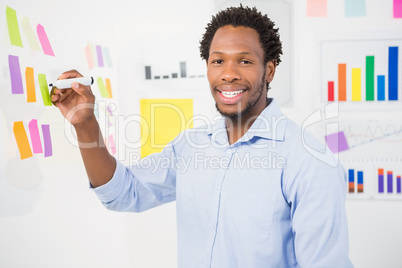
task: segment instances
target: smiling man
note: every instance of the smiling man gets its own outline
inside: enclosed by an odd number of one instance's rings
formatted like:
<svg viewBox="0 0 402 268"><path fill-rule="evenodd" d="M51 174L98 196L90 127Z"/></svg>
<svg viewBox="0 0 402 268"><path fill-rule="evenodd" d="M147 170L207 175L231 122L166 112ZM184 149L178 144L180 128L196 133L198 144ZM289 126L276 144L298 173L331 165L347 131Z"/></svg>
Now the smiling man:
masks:
<svg viewBox="0 0 402 268"><path fill-rule="evenodd" d="M94 98L90 88L75 83L67 91L54 90L52 101L70 121L76 129L81 152L91 185L103 204L111 210L140 212L176 200L178 233L178 266L182 268L203 267L221 268L286 267L352 267L348 254L348 238L345 208L346 179L344 169L336 163L329 150L322 153L320 160L308 153L302 142L302 129L282 114L275 100L267 97L269 85L273 79L282 51L278 31L270 19L253 8L239 6L229 8L218 13L208 25L200 45L201 57L206 60L211 91L222 119L208 126L186 130L164 148L163 152L150 155L131 167L125 167L110 155L104 145L96 143L103 140L92 109ZM82 76L75 71L68 71L58 78L63 79ZM309 143L317 149L321 145L308 135ZM142 165L142 161L147 161L148 166ZM156 163L166 163L163 167Z"/></svg>

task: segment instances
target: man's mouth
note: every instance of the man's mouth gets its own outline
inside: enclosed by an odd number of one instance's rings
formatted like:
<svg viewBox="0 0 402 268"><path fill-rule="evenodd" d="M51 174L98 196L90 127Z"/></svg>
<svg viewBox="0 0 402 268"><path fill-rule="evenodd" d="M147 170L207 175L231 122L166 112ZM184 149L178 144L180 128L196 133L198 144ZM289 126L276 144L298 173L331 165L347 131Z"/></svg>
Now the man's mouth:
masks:
<svg viewBox="0 0 402 268"><path fill-rule="evenodd" d="M246 90L232 91L223 91L217 90L226 98L233 98L240 94L244 92Z"/></svg>

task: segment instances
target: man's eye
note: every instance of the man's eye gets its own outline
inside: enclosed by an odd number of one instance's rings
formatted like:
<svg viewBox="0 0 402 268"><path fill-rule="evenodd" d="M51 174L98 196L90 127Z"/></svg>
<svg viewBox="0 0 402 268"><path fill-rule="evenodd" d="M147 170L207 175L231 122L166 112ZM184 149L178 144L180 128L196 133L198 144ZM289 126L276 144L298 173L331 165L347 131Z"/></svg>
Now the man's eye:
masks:
<svg viewBox="0 0 402 268"><path fill-rule="evenodd" d="M241 60L240 63L245 64L251 64L252 62L248 60Z"/></svg>
<svg viewBox="0 0 402 268"><path fill-rule="evenodd" d="M217 59L215 60L214 60L211 62L215 64L219 64L223 63L223 60Z"/></svg>

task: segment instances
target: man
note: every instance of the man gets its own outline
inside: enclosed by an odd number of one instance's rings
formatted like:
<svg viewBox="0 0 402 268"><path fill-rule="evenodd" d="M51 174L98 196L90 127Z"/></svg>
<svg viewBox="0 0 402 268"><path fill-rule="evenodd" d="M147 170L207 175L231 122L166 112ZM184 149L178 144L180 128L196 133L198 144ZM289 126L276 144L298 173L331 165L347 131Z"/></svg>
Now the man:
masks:
<svg viewBox="0 0 402 268"><path fill-rule="evenodd" d="M267 98L267 92L282 52L278 31L270 19L253 8L239 6L219 12L208 25L200 46L202 58L206 60L211 91L223 119L209 126L184 131L161 152L147 156L155 159L146 163L159 163L168 161L168 168L155 166L145 168L140 162L132 167L125 167L111 156L103 145L96 142L101 141L99 128L91 108L94 98L89 87L73 83L72 88L62 93L56 89L51 99L54 103L75 127L83 159L92 187L105 206L111 210L139 212L175 200L177 204L178 246L178 267L247 267L352 267L348 254L347 222L345 212L345 175L343 167L326 164L335 162L331 153L322 154L322 159L316 159L306 151L301 141L301 129L284 117L275 101ZM80 76L76 71L68 71L58 78L63 79ZM313 145L319 144L311 139Z"/></svg>

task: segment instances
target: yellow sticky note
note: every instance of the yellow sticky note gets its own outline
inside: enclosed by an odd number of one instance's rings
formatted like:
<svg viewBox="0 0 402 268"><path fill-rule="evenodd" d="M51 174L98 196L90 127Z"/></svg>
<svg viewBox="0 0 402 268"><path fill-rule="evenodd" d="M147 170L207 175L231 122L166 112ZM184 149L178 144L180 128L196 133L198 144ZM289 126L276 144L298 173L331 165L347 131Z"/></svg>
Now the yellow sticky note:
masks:
<svg viewBox="0 0 402 268"><path fill-rule="evenodd" d="M17 144L20 154L21 161L22 160L33 156L26 132L22 121L17 121L19 122L14 122L13 126L13 130L14 134Z"/></svg>
<svg viewBox="0 0 402 268"><path fill-rule="evenodd" d="M19 29L17 17L16 12L15 10L7 6L6 9L6 15L8 27L9 36L11 44L16 46L23 47Z"/></svg>
<svg viewBox="0 0 402 268"><path fill-rule="evenodd" d="M179 133L188 128L192 128L193 114L193 99L142 99L140 102L140 109L141 115L144 120L141 124L141 157L144 157L150 154L162 151L166 144L173 140Z"/></svg>

